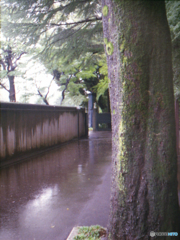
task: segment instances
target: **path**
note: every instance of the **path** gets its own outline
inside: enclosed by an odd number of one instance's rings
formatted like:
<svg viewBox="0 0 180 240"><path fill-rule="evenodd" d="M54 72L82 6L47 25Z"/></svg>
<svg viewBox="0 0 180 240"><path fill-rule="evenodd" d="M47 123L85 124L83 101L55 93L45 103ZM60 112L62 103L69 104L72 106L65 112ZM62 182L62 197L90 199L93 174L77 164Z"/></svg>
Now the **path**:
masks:
<svg viewBox="0 0 180 240"><path fill-rule="evenodd" d="M109 208L110 188L111 152L111 132L98 132L91 134L89 139L83 139L78 142L77 140L56 148L52 150L33 157L29 160L0 170L0 240L65 240L73 227L77 225L86 225L99 224L106 227L108 219Z"/></svg>

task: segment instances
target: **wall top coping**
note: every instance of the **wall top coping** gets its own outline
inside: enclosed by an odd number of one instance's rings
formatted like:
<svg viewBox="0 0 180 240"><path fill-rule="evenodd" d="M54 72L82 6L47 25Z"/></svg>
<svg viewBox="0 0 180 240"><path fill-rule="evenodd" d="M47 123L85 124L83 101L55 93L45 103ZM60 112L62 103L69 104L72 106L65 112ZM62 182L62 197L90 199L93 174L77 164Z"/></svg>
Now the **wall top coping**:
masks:
<svg viewBox="0 0 180 240"><path fill-rule="evenodd" d="M14 110L20 111L18 110L33 111L58 111L67 112L71 111L75 112L79 110L80 111L85 111L85 109L83 108L59 106L49 105L50 106L45 105L35 104L15 103L4 102L0 102L0 110Z"/></svg>

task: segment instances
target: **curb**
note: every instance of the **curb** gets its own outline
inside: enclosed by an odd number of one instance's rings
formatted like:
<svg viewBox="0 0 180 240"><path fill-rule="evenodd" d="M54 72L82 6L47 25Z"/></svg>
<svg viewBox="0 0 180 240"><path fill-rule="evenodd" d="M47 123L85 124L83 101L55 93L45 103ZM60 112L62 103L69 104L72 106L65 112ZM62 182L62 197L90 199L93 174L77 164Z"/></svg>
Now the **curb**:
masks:
<svg viewBox="0 0 180 240"><path fill-rule="evenodd" d="M75 227L74 227L70 233L67 239L68 240L73 240L73 239L78 233L79 226Z"/></svg>

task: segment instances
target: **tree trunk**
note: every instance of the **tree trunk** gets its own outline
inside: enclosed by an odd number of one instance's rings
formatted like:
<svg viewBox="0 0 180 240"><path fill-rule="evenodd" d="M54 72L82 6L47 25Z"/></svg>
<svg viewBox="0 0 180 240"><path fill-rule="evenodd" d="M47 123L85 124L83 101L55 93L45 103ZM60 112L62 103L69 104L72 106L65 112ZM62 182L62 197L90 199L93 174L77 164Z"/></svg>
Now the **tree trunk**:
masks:
<svg viewBox="0 0 180 240"><path fill-rule="evenodd" d="M10 102L16 102L15 86L14 83L14 76L8 76L9 82L9 87L10 85L9 92L9 98Z"/></svg>
<svg viewBox="0 0 180 240"><path fill-rule="evenodd" d="M112 118L113 144L113 167L111 201L111 210L108 229L109 233L109 239L118 240L122 239L127 240L134 239L150 239L150 232L178 232L179 224L179 213L177 187L177 164L174 103L172 67L171 58L171 44L170 33L166 17L165 5L164 1L122 0L102 0L103 26L105 47L107 58L111 107ZM168 237L163 237L163 239L168 239Z"/></svg>

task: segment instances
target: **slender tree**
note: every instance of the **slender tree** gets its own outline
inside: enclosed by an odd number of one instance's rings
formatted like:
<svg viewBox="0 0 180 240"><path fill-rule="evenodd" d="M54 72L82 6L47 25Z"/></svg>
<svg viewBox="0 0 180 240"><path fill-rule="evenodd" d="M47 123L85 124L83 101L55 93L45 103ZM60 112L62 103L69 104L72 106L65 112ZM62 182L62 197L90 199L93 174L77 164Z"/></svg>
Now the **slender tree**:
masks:
<svg viewBox="0 0 180 240"><path fill-rule="evenodd" d="M158 232L178 232L179 226L179 213L177 189L177 164L174 110L173 79L171 57L171 42L170 33L167 21L164 1L122 0L102 0L102 7L105 49L107 57L108 73L110 81L110 95L112 114L113 140L113 172L111 202L111 210L109 224L109 238L114 240L149 239L149 235L151 231ZM168 239L168 237L163 237L163 239Z"/></svg>
<svg viewBox="0 0 180 240"><path fill-rule="evenodd" d="M10 102L16 102L16 98L15 85L14 81L15 77L15 71L17 67L17 63L19 59L20 61L21 56L27 52L22 52L19 54L17 54L13 52L11 47L9 45L6 49L2 49L3 53L1 56L0 63L0 64L5 73L6 72L8 80L9 80L9 88L5 86L6 85L1 82L0 81L0 86L5 89L5 90L9 92L9 98Z"/></svg>

